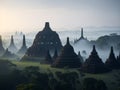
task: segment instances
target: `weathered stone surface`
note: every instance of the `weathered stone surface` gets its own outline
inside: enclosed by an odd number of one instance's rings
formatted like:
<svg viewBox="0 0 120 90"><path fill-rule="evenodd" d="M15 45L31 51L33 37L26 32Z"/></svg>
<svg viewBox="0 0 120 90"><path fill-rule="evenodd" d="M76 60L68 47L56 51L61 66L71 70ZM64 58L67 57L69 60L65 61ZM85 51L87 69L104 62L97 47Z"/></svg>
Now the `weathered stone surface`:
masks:
<svg viewBox="0 0 120 90"><path fill-rule="evenodd" d="M62 47L62 45L58 34L54 31L53 32L49 25L49 22L46 22L45 25L44 29L37 34L31 47L29 47L25 55L22 59L23 60L24 59L28 59L29 57L33 58L31 57L35 58L33 57L37 58L35 57L40 58L45 58L47 51L48 50L51 52L49 53L54 53L55 47L58 51L58 53L59 53ZM39 61L38 59L37 61Z"/></svg>
<svg viewBox="0 0 120 90"><path fill-rule="evenodd" d="M69 38L67 38L67 42L65 46L63 48L59 57L57 58L52 66L54 67L61 68L65 68L63 67L70 68L80 68L81 64L80 60L78 56L74 51L73 47L71 46L69 42Z"/></svg>
<svg viewBox="0 0 120 90"><path fill-rule="evenodd" d="M53 60L50 54L49 49L46 54L45 61L42 63L48 64L52 64L53 62Z"/></svg>
<svg viewBox="0 0 120 90"><path fill-rule="evenodd" d="M99 57L96 50L95 46L94 44L92 52L91 53L91 54L87 60L86 58L86 60L82 66L81 70L84 72L91 73L103 73L108 71L108 70L105 66L101 59L100 57L99 59Z"/></svg>
<svg viewBox="0 0 120 90"><path fill-rule="evenodd" d="M83 57L81 55L79 50L78 55L79 58L81 63L84 63Z"/></svg>
<svg viewBox="0 0 120 90"><path fill-rule="evenodd" d="M106 66L111 69L119 69L120 67L119 63L118 62L115 57L113 47L111 47L110 55L109 56L105 63Z"/></svg>
<svg viewBox="0 0 120 90"><path fill-rule="evenodd" d="M53 56L53 61L55 61L58 57L58 53L56 48Z"/></svg>
<svg viewBox="0 0 120 90"><path fill-rule="evenodd" d="M117 57L117 61L120 65L120 52L119 55Z"/></svg>
<svg viewBox="0 0 120 90"><path fill-rule="evenodd" d="M23 43L21 47L18 52L18 54L20 54L24 55L26 53L27 49L25 37L25 35L23 35Z"/></svg>
<svg viewBox="0 0 120 90"><path fill-rule="evenodd" d="M10 52L15 53L17 52L17 49L15 45L13 36L11 36L11 41L9 46L8 49Z"/></svg>
<svg viewBox="0 0 120 90"><path fill-rule="evenodd" d="M17 59L18 61L19 57L18 56L12 53L7 49L6 50L4 54L3 54L1 58L6 59L13 59L11 60Z"/></svg>

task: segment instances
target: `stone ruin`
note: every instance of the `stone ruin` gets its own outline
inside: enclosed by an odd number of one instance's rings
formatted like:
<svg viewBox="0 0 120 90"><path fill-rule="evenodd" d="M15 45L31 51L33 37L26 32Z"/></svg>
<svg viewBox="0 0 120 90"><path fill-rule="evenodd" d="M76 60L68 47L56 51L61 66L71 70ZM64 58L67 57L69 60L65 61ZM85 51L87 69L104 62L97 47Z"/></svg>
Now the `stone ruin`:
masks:
<svg viewBox="0 0 120 90"><path fill-rule="evenodd" d="M23 60L28 60L29 61L28 57L29 59L29 57L34 58L38 57L41 58L45 58L48 48L50 52L50 53L54 53L55 49L57 49L59 54L60 50L61 52L62 45L58 34L54 31L52 31L52 29L50 27L49 22L46 22L45 25L44 29L37 34L31 47L29 47L25 55L22 59Z"/></svg>
<svg viewBox="0 0 120 90"><path fill-rule="evenodd" d="M81 61L77 54L75 53L73 48L70 44L69 42L69 38L67 38L67 42L65 46L63 48L60 54L53 64L52 67L61 68L80 68L81 66Z"/></svg>
<svg viewBox="0 0 120 90"><path fill-rule="evenodd" d="M87 60L86 58L86 60L83 64L81 68L81 69L83 72L92 73L103 73L108 71L108 69L104 66L106 65L102 62L101 57L100 59L96 50L95 46L94 44L93 49L90 56L89 56Z"/></svg>

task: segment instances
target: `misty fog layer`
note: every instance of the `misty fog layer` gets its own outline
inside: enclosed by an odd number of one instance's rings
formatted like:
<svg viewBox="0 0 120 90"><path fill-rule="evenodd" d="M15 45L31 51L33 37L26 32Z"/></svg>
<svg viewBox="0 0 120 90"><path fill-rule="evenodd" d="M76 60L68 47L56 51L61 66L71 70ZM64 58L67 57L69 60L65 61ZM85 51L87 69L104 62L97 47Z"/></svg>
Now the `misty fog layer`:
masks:
<svg viewBox="0 0 120 90"><path fill-rule="evenodd" d="M84 57L84 59L88 58L88 57L90 54L92 50L92 45L87 45L89 44L85 42L87 41L82 40L79 42L75 44L74 45L74 40L78 39L79 37L80 39L81 34L80 30L71 30L67 31L57 31L57 34L58 32L60 38L63 45L65 45L66 41L67 36L68 37L70 38L70 42L72 46L73 46L76 53L78 53L78 51L80 51L82 56ZM115 31L113 27L111 30L109 30L99 29L95 30L93 27L90 31L89 29L84 30L84 37L88 39L87 40L91 41L92 40L97 40L98 38L98 37L111 34L111 33L115 33L120 34L119 29L115 29ZM16 45L17 49L21 49L20 48L22 45L22 38L24 33L20 32L16 32L14 33L6 33L2 34L3 44L4 48L7 48L8 47L10 43L10 38L12 34L14 37L14 41ZM26 37L26 41L27 47L30 47L32 44L36 34L39 32L37 31L35 32L29 32L25 33ZM109 50L101 50L96 47L96 48L98 52L98 54L103 61L107 61L106 60L108 57L110 52L110 48ZM115 51L115 52L116 57L119 53L119 51Z"/></svg>

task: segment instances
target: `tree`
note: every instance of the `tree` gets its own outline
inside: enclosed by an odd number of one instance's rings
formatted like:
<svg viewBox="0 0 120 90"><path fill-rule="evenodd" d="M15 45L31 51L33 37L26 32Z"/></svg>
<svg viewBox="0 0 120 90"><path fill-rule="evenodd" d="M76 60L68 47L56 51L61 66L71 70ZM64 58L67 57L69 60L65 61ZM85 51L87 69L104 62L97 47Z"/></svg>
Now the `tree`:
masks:
<svg viewBox="0 0 120 90"><path fill-rule="evenodd" d="M83 90L107 90L106 84L101 80L97 80L93 78L85 78L83 82Z"/></svg>

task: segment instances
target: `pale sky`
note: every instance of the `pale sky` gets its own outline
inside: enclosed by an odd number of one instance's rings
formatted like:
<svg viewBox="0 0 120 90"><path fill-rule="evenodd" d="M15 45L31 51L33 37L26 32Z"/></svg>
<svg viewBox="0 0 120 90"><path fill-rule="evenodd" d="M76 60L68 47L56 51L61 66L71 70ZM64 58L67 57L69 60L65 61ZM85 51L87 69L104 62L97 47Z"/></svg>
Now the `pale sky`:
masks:
<svg viewBox="0 0 120 90"><path fill-rule="evenodd" d="M56 30L69 29L73 29L79 27L88 27L92 26L99 27L105 26L116 27L120 27L120 0L0 0L0 32L13 31L34 31L39 29L40 27L40 31L44 26L45 21L46 22L50 22L52 28L53 28Z"/></svg>

